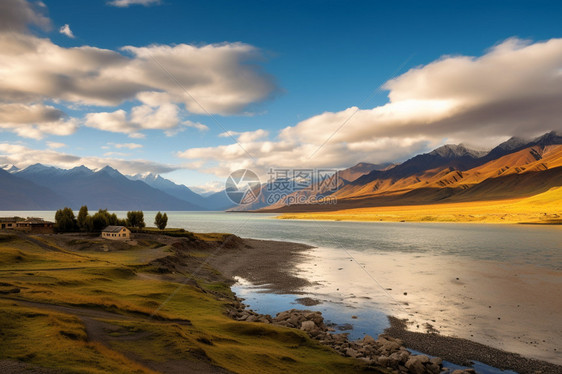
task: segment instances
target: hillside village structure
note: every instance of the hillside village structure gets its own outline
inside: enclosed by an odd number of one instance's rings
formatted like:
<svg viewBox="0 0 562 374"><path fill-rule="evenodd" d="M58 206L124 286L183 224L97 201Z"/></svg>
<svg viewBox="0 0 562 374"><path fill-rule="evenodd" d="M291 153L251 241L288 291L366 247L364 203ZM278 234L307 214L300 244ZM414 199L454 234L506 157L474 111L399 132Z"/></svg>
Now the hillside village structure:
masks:
<svg viewBox="0 0 562 374"><path fill-rule="evenodd" d="M110 225L105 228L102 232L102 238L114 240L129 240L131 237L131 231L125 227L123 226L112 226Z"/></svg>
<svg viewBox="0 0 562 374"><path fill-rule="evenodd" d="M33 233L53 233L54 223L49 221L46 221L40 218L29 217L25 219L18 217L0 217L0 230L15 230Z"/></svg>

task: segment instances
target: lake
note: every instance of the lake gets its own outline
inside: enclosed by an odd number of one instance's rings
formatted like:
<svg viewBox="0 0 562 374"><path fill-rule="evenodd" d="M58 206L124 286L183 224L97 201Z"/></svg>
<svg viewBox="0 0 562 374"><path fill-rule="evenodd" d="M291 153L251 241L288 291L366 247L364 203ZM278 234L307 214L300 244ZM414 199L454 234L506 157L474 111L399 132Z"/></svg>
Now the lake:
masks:
<svg viewBox="0 0 562 374"><path fill-rule="evenodd" d="M562 270L562 226L512 225L446 223L353 222L281 220L274 219L275 214L233 213L217 212L168 212L168 227L177 227L196 232L219 232L230 233L243 237L261 239L284 240L309 244L313 246L345 249L373 253L416 253L438 255L464 256L480 260L490 260L515 264L531 264ZM40 217L49 220L54 220L54 212L40 211L0 211L0 216ZM147 225L152 226L156 212L144 212ZM126 218L126 212L115 212L121 218Z"/></svg>

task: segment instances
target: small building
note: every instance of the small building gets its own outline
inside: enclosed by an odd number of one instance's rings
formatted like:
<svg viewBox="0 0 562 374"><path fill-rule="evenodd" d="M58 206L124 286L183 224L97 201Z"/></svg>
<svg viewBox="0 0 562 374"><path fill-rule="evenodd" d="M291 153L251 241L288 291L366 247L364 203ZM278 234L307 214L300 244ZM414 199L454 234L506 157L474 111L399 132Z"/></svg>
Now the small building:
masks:
<svg viewBox="0 0 562 374"><path fill-rule="evenodd" d="M22 219L15 217L0 217L0 229L15 229L17 221Z"/></svg>
<svg viewBox="0 0 562 374"><path fill-rule="evenodd" d="M46 234L53 233L54 227L54 222L46 221L41 218L28 217L27 219L20 221L16 222L15 229L21 231L32 233L39 233Z"/></svg>
<svg viewBox="0 0 562 374"><path fill-rule="evenodd" d="M131 237L131 231L125 227L123 226L114 226L110 225L105 228L102 232L102 238L114 240L129 240Z"/></svg>

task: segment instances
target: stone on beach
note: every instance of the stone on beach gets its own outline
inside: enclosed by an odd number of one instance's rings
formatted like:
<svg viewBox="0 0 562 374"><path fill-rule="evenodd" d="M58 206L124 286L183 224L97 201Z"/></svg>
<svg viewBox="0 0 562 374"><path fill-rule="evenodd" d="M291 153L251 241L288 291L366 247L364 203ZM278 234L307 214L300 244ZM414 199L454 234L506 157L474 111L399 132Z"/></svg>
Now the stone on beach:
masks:
<svg viewBox="0 0 562 374"><path fill-rule="evenodd" d="M425 374L439 374L442 369L442 360L438 358L430 358L425 355L413 355L405 348L402 340L394 338L386 334L380 334L377 339L366 334L361 340L353 341L349 340L348 333L332 334L333 329L326 325L321 312L315 311L293 309L279 313L274 317L263 315L244 309L246 305L241 304L235 305L235 309L228 312L229 316L240 321L269 323L286 327L299 329L306 332L310 337L325 345L329 346L342 355L360 360L370 365L376 365L392 369L400 373ZM462 372L462 374L468 374L471 372Z"/></svg>

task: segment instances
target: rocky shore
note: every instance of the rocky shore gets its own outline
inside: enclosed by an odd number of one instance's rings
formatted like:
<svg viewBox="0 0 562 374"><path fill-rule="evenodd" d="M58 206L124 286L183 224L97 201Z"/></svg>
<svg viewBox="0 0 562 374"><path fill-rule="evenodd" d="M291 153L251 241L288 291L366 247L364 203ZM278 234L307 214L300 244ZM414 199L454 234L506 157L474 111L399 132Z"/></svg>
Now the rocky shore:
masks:
<svg viewBox="0 0 562 374"><path fill-rule="evenodd" d="M242 239L242 244L230 251L220 251L208 262L233 283L236 276L249 281L252 285L273 293L299 295L302 285L312 286L319 280L302 279L302 274L296 271L297 266L310 256L310 247L302 244L248 239ZM499 349L464 338L452 337L456 334L442 334L436 331L410 331L411 326L398 319L389 316L391 327L384 331L386 335L400 340L405 347L434 356L438 356L447 361L459 366L472 366L472 360L503 370L512 370L521 374L540 374L560 373L561 366L554 363ZM520 284L516 290L507 283L504 287L486 295L495 300L494 309L486 308L485 312L503 313L502 317L515 312L506 307L501 310L495 307L503 300L497 297L509 297L515 292L516 299L522 295L523 288ZM320 333L313 332L312 336L345 355L348 347L358 352L354 344L365 345L360 341L331 341L332 337L325 338L325 333L335 336L332 332L318 327ZM249 317L245 318L245 307L239 310L235 306L236 312L231 318L284 325L274 317L262 316L247 310ZM387 363L383 357L382 363L398 373L401 365L405 369L405 362L395 362L392 358ZM463 287L468 285L481 289L481 285L472 278L473 283L461 282L453 277L452 285ZM378 361L379 354L359 354L358 358L381 365ZM305 307L316 305L318 301L309 297L303 297L296 301ZM518 308L512 318L520 317L522 308ZM492 306L492 300L480 302ZM506 282L513 280L504 273ZM437 305L442 301L429 298ZM291 327L299 329L303 326L293 324ZM550 287L540 292L553 292ZM414 284L404 289L416 288ZM464 326L473 330L476 326ZM508 326L500 326L496 328L512 328ZM385 262L382 266L393 266ZM464 298L461 302L465 302L470 299ZM495 274L500 270L493 268ZM542 271L540 280L545 276ZM395 352L389 352L388 358ZM448 306L453 301L448 299Z"/></svg>
<svg viewBox="0 0 562 374"><path fill-rule="evenodd" d="M318 311L300 310L293 309L279 313L274 317L257 313L248 309L244 303L237 301L227 313L231 318L240 321L263 323L298 329L304 331L312 338L322 344L330 347L343 356L355 358L363 361L370 365L384 367L395 373L430 374L450 373L455 374L471 374L476 372L472 369L458 370L453 371L443 367L443 359L436 357L429 357L425 355L416 355L411 353L406 349L402 340L394 338L386 334L379 335L377 339L367 335L362 340L350 341L347 333L336 334L333 328L325 324L322 313Z"/></svg>

